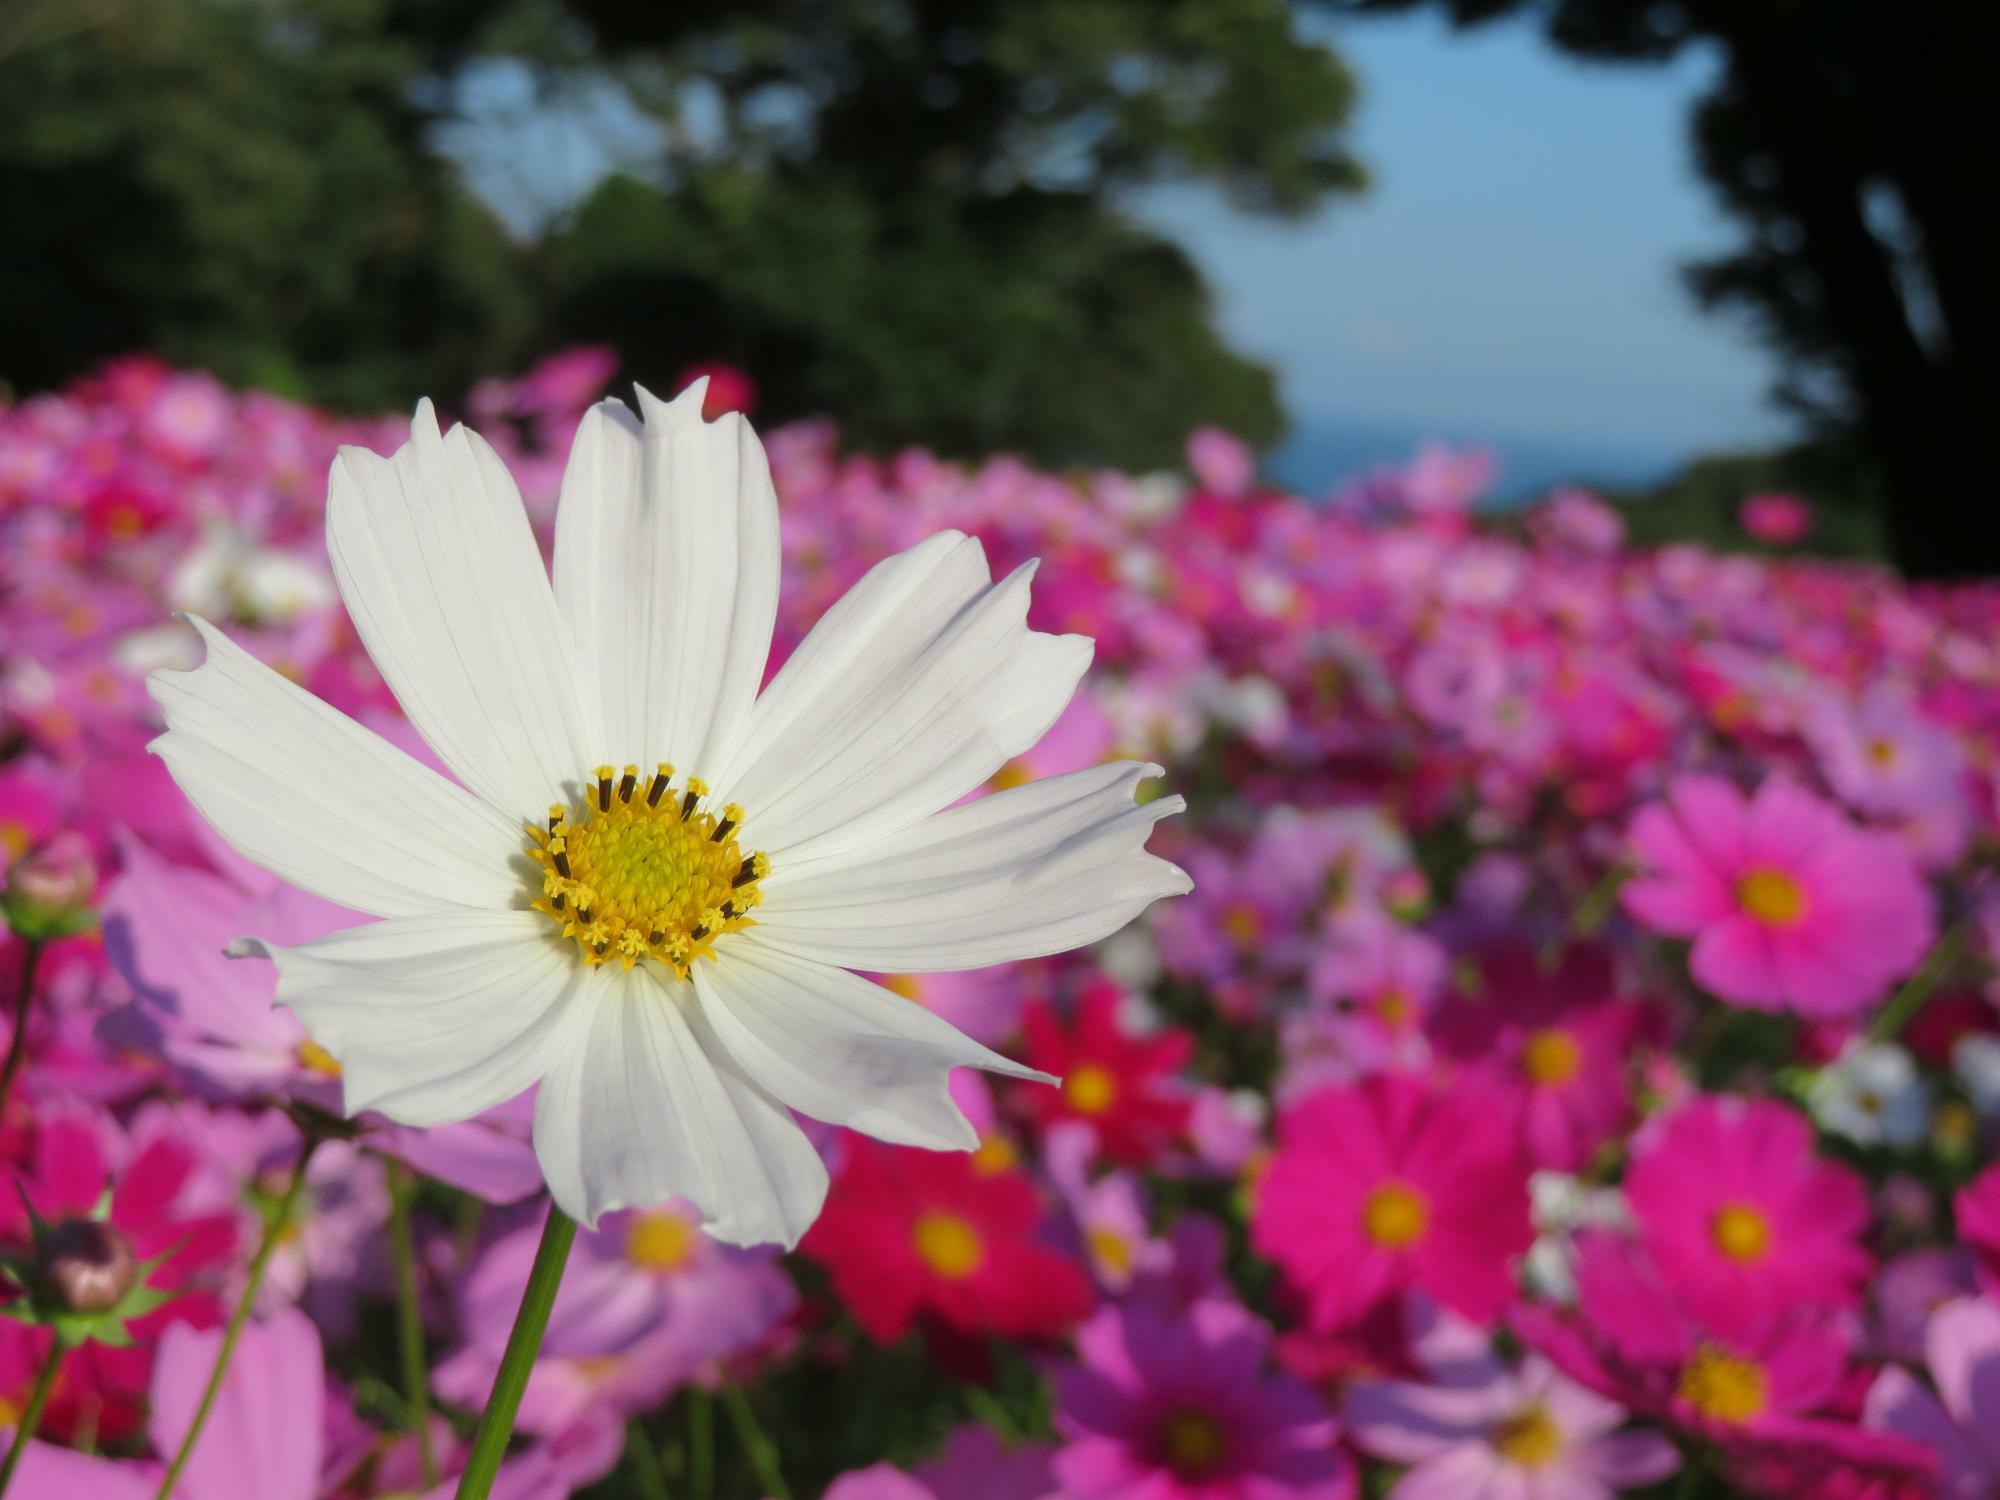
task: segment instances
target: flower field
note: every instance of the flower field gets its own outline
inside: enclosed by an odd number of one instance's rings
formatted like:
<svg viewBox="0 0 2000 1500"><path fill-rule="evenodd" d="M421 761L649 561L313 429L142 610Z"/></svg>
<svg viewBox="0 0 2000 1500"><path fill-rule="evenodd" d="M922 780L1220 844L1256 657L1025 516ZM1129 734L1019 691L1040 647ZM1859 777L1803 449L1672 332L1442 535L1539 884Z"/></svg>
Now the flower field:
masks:
<svg viewBox="0 0 2000 1500"><path fill-rule="evenodd" d="M1232 438L1197 432L1178 477L850 455L825 423L764 432L782 535L772 670L874 565L953 528L979 540L996 579L1034 558L1030 625L1095 641L1094 662L1052 727L971 796L1098 768L1116 799L1185 798L1130 821L1192 884L1077 952L935 973L872 972L889 993L1055 1083L961 1067L951 1086L978 1144L940 1152L800 1119L831 1186L794 1250L722 1242L716 1202L616 1206L579 1234L493 1495L689 1500L1599 1500L1606 1496L1984 1497L2000 1477L2000 893L2000 589L1914 590L1887 573L1785 554L1811 521L1791 497L1751 497L1757 555L1626 548L1619 512L1578 490L1515 513L1474 509L1493 476L1480 456L1437 449L1315 500L1265 489ZM175 612L196 613L299 686L430 765L456 761L407 722L344 607L326 542L328 470L343 443L391 454L408 420L344 418L137 359L0 412L0 1022L4 1036L0 1428L12 1428L0 1494L38 1499L318 1500L452 1495L507 1344L549 1206L530 1093L453 1123L417 1124L378 1081L350 1122L333 1000L276 1007L277 950L366 921L253 865L196 813L151 742L204 645ZM589 348L475 390L462 413L514 475L546 552L573 436L615 372ZM386 784L375 882L423 883ZM570 874L555 818L535 845L558 908ZM675 960L698 973L716 922L702 905ZM713 374L709 417L754 399L743 378ZM1077 943L1109 895L1073 877ZM625 938L647 963L665 952L639 922ZM738 816L703 812L720 850Z"/></svg>

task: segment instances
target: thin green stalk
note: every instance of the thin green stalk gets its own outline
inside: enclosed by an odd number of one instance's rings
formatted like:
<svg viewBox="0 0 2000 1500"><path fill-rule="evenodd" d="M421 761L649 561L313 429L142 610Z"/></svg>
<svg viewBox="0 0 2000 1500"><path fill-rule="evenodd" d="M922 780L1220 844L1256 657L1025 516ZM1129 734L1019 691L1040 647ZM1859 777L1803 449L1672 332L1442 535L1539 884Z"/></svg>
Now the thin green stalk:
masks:
<svg viewBox="0 0 2000 1500"><path fill-rule="evenodd" d="M514 1428L519 1406L546 1329L577 1228L576 1223L552 1202L519 1310L456 1492L457 1500L485 1500L496 1477Z"/></svg>
<svg viewBox="0 0 2000 1500"><path fill-rule="evenodd" d="M691 1500L714 1500L714 1401L707 1390L696 1386L690 1388L688 1398L688 1472Z"/></svg>
<svg viewBox="0 0 2000 1500"><path fill-rule="evenodd" d="M16 1078L26 1057L26 1040L38 966L44 944L39 939L26 939L14 1010L13 1032L4 1065L0 1070L0 1119L4 1118Z"/></svg>
<svg viewBox="0 0 2000 1500"><path fill-rule="evenodd" d="M4 1496L38 1426L53 1389L65 1350L59 1339L52 1339L49 1352L41 1368L27 1406L21 1417L4 1461L0 1461L0 1496Z"/></svg>
<svg viewBox="0 0 2000 1500"><path fill-rule="evenodd" d="M1883 1007L1869 1028L1869 1039L1879 1042L1893 1041L1915 1019L1931 996L1957 963L1968 941L1969 924L1962 919L1946 930L1927 955L1918 969Z"/></svg>
<svg viewBox="0 0 2000 1500"><path fill-rule="evenodd" d="M204 1429L278 1243L291 1220L306 1179L307 1168L319 1144L319 1137L309 1134L303 1140L300 1155L275 1211L269 1217L249 1269L246 1283L227 1326L211 1373L190 1425L155 1494L155 1500L170 1499Z"/></svg>
<svg viewBox="0 0 2000 1500"><path fill-rule="evenodd" d="M635 1419L627 1422L626 1458L633 1473L642 1500L670 1500L658 1453L642 1422Z"/></svg>
<svg viewBox="0 0 2000 1500"><path fill-rule="evenodd" d="M390 1232L397 1284L398 1330L405 1398L410 1402L425 1489L436 1487L439 1471L434 1446L422 1312L409 1208L416 1189L415 1177L404 1163L391 1159L388 1164L391 1203Z"/></svg>
<svg viewBox="0 0 2000 1500"><path fill-rule="evenodd" d="M739 1441L765 1494L773 1500L791 1500L790 1492L782 1475L777 1449L761 1428L745 1393L734 1382L725 1382L722 1388L723 1401Z"/></svg>

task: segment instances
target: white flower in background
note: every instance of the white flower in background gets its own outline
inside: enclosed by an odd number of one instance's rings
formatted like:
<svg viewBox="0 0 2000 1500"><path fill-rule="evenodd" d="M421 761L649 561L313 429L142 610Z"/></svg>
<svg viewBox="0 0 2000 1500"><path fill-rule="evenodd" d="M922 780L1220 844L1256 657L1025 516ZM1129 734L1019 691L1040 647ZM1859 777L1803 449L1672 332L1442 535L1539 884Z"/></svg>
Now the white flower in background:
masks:
<svg viewBox="0 0 2000 1500"><path fill-rule="evenodd" d="M322 564L293 553L254 545L247 535L225 524L210 525L200 542L181 559L168 582L168 595L177 608L202 614L227 613L262 622L286 622L334 603L335 585Z"/></svg>
<svg viewBox="0 0 2000 1500"><path fill-rule="evenodd" d="M1974 1033L1962 1037L1954 1044L1951 1055L1951 1066L1975 1112L1984 1120L2000 1114L2000 1036L1984 1033Z"/></svg>
<svg viewBox="0 0 2000 1500"><path fill-rule="evenodd" d="M533 1142L557 1204L581 1221L682 1196L700 1205L711 1233L730 1242L795 1242L819 1212L827 1172L787 1107L897 1143L969 1150L977 1139L945 1087L958 1065L1036 1077L848 968L897 973L976 968L1092 943L1189 880L1143 848L1152 825L1181 799L1134 800L1155 766L1126 762L1042 780L953 807L1054 723L1090 660L1090 642L1026 628L1030 566L994 583L978 542L945 532L879 564L827 613L760 695L779 591L778 513L761 444L739 415L703 423L704 381L668 405L640 392L644 426L619 402L600 403L581 425L561 488L552 588L513 481L490 447L462 427L442 434L427 402L394 458L344 449L331 472L327 539L337 582L360 637L408 716L462 786L436 774L268 669L200 619L204 665L150 679L169 728L153 745L195 805L248 858L317 895L385 919L291 948L249 938L232 950L276 960L279 996L344 1068L345 1106L420 1127L465 1119L537 1085Z"/></svg>
<svg viewBox="0 0 2000 1500"><path fill-rule="evenodd" d="M1566 1305L1576 1300L1574 1235L1581 1229L1597 1227L1630 1231L1633 1222L1621 1191L1591 1186L1578 1176L1542 1169L1529 1175L1531 1218L1537 1236L1523 1262L1523 1275L1530 1289L1543 1298Z"/></svg>
<svg viewBox="0 0 2000 1500"><path fill-rule="evenodd" d="M1895 1044L1863 1042L1851 1043L1836 1060L1820 1071L1807 1090L1807 1105L1822 1129L1861 1144L1906 1148L1918 1144L1928 1132L1931 1095L1910 1053Z"/></svg>

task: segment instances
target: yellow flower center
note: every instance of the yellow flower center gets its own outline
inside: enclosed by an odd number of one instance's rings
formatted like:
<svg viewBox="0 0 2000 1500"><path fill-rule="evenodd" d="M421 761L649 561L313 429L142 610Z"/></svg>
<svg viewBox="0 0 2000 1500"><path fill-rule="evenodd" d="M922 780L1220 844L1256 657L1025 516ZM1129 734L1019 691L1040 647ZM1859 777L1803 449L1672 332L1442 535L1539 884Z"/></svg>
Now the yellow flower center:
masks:
<svg viewBox="0 0 2000 1500"><path fill-rule="evenodd" d="M1885 738L1876 738L1868 744L1866 753L1869 760L1878 768L1886 768L1894 763L1897 758L1897 748L1894 742Z"/></svg>
<svg viewBox="0 0 2000 1500"><path fill-rule="evenodd" d="M1773 1234L1768 1218L1756 1207L1743 1204L1728 1204L1716 1213L1711 1224L1711 1235L1716 1246L1729 1258L1744 1263L1756 1261L1767 1252Z"/></svg>
<svg viewBox="0 0 2000 1500"><path fill-rule="evenodd" d="M983 1137L971 1157L973 1167L978 1174L988 1176L997 1175L1015 1167L1019 1161L1019 1154L1013 1143L1005 1136L995 1133Z"/></svg>
<svg viewBox="0 0 2000 1500"><path fill-rule="evenodd" d="M1222 926L1227 934L1240 948L1249 949L1258 945L1263 935L1263 922L1257 910L1246 903L1236 903L1227 908L1222 919Z"/></svg>
<svg viewBox="0 0 2000 1500"><path fill-rule="evenodd" d="M1764 1412L1768 1402L1767 1377L1762 1367L1755 1362L1737 1358L1713 1346L1703 1346L1683 1369L1678 1387L1680 1396L1703 1415L1725 1423L1742 1424Z"/></svg>
<svg viewBox="0 0 2000 1500"><path fill-rule="evenodd" d="M1560 1453L1562 1446L1561 1434L1544 1407L1537 1404L1525 1408L1497 1424L1490 1434L1491 1445L1508 1462L1527 1468L1538 1468L1552 1462Z"/></svg>
<svg viewBox="0 0 2000 1500"><path fill-rule="evenodd" d="M675 1271L684 1268L694 1256L700 1234L693 1225L672 1213L654 1212L639 1215L631 1222L626 1241L626 1256L634 1265L652 1271Z"/></svg>
<svg viewBox="0 0 2000 1500"><path fill-rule="evenodd" d="M310 1072L324 1077L335 1078L342 1076L342 1067L338 1060L323 1047L308 1038L300 1042L296 1050L296 1056L299 1064Z"/></svg>
<svg viewBox="0 0 2000 1500"><path fill-rule="evenodd" d="M1009 790L1025 784L1034 779L1033 770L1025 761L1017 757L1006 762L990 779L990 785L997 791Z"/></svg>
<svg viewBox="0 0 2000 1500"><path fill-rule="evenodd" d="M1416 1003L1408 992L1398 987L1391 987L1380 992L1376 999L1375 1008L1377 1018L1385 1027L1394 1030L1402 1029L1414 1019L1416 1012Z"/></svg>
<svg viewBox="0 0 2000 1500"><path fill-rule="evenodd" d="M905 999L917 1003L922 1003L922 988L919 976L907 974L880 975L878 982L885 988Z"/></svg>
<svg viewBox="0 0 2000 1500"><path fill-rule="evenodd" d="M1806 904L1805 893L1795 879L1787 873L1772 869L1758 869L1748 873L1739 880L1736 893L1740 909L1757 921L1772 926L1787 926L1798 922L1804 915Z"/></svg>
<svg viewBox="0 0 2000 1500"><path fill-rule="evenodd" d="M0 1397L0 1427L12 1429L18 1427L22 1414L22 1410L18 1403L7 1397Z"/></svg>
<svg viewBox="0 0 2000 1500"><path fill-rule="evenodd" d="M1100 1265L1115 1274L1123 1276L1132 1270L1134 1259L1133 1247L1128 1239L1116 1230L1100 1225L1088 1231L1087 1238L1090 1249Z"/></svg>
<svg viewBox="0 0 2000 1500"><path fill-rule="evenodd" d="M913 1232L913 1242L920 1257L933 1272L947 1280L961 1280L973 1274L984 1260L984 1247L977 1230L961 1216L943 1212L927 1212L917 1218Z"/></svg>
<svg viewBox="0 0 2000 1500"><path fill-rule="evenodd" d="M1171 1416L1160 1429L1160 1447L1167 1464L1179 1474L1198 1474L1215 1467L1225 1452L1224 1434L1215 1420L1203 1412L1184 1411Z"/></svg>
<svg viewBox="0 0 2000 1500"><path fill-rule="evenodd" d="M1084 1115L1099 1115L1109 1109L1115 1100L1117 1089L1116 1082L1110 1073L1099 1065L1085 1064L1070 1074L1064 1085L1064 1092L1073 1108Z"/></svg>
<svg viewBox="0 0 2000 1500"><path fill-rule="evenodd" d="M1368 1238L1377 1245L1389 1249L1404 1249L1421 1239L1428 1227L1429 1209L1425 1198L1414 1188L1399 1182L1387 1182L1376 1187L1368 1196L1363 1209L1363 1227Z"/></svg>
<svg viewBox="0 0 2000 1500"><path fill-rule="evenodd" d="M551 806L546 827L530 827L530 853L541 870L541 896L532 905L550 916L577 945L587 965L617 959L628 969L640 958L654 958L684 977L720 934L752 925L747 914L761 899L758 882L770 871L763 853L742 854L734 835L745 814L733 803L716 813L699 807L709 788L700 778L690 778L680 794L672 789L673 766L661 764L650 783L641 784L637 766L629 765L616 777L611 766L596 767L593 789L581 818L564 805Z"/></svg>
<svg viewBox="0 0 2000 1500"><path fill-rule="evenodd" d="M1534 1084L1545 1086L1559 1086L1572 1080L1580 1071L1582 1060L1581 1047L1572 1034L1560 1028L1549 1028L1535 1032L1527 1039L1522 1058L1523 1071Z"/></svg>

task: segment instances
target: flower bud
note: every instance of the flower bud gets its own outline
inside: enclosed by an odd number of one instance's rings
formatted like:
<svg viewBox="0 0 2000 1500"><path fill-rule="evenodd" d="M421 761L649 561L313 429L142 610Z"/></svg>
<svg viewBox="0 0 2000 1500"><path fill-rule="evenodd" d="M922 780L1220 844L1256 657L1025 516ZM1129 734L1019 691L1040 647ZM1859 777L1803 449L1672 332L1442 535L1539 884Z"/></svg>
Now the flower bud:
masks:
<svg viewBox="0 0 2000 1500"><path fill-rule="evenodd" d="M105 1312L119 1305L138 1279L139 1262L130 1239L114 1225L90 1218L68 1218L54 1225L37 1246L42 1279L64 1311L86 1314Z"/></svg>
<svg viewBox="0 0 2000 1500"><path fill-rule="evenodd" d="M97 883L97 868L88 843L80 834L65 830L13 863L8 869L3 904L8 924L24 938L43 939L64 936L86 929L91 923L90 905Z"/></svg>

